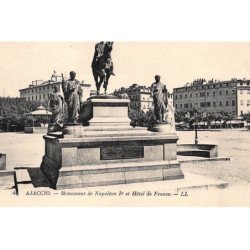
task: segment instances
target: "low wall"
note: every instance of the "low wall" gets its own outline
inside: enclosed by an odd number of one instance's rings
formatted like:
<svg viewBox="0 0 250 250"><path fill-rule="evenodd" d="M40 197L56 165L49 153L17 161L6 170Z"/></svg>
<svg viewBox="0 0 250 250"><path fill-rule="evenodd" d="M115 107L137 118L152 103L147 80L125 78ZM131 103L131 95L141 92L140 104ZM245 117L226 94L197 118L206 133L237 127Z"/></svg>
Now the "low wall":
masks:
<svg viewBox="0 0 250 250"><path fill-rule="evenodd" d="M0 170L5 170L6 168L6 154L4 154L0 153Z"/></svg>
<svg viewBox="0 0 250 250"><path fill-rule="evenodd" d="M17 172L13 171L0 170L0 191L3 190L10 190L14 189L15 190L15 194L18 194L17 181L16 177L16 173Z"/></svg>
<svg viewBox="0 0 250 250"><path fill-rule="evenodd" d="M218 157L218 147L217 145L209 144L197 144L199 145L191 144L177 144L177 155L190 156L194 156L210 158L214 158Z"/></svg>
<svg viewBox="0 0 250 250"><path fill-rule="evenodd" d="M29 133L42 134L47 134L47 132L48 128L46 127L25 127L25 133Z"/></svg>

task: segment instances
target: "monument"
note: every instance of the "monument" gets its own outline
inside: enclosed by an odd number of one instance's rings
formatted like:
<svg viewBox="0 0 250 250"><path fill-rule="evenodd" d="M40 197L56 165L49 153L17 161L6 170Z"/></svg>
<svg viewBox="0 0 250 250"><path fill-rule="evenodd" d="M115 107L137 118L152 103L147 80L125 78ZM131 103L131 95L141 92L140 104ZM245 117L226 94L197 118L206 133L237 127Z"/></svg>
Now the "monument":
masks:
<svg viewBox="0 0 250 250"><path fill-rule="evenodd" d="M171 180L185 178L177 160L177 143L178 137L175 132L162 129L154 129L150 130L146 128L130 126L130 120L128 116L129 104L130 100L125 98L120 99L111 95L99 95L100 85L96 85L98 95L90 97L88 101L82 102L79 117L75 111L79 111L78 100L79 90L76 83L72 85L75 100L72 104L69 97L67 91L64 91L65 99L68 105L72 105L72 113L68 113L68 119L64 126L63 135L51 134L44 136L45 144L45 153L41 166L42 171L49 181L51 188L58 189L73 188L131 183L140 182ZM156 91L160 86L159 82L156 84L154 104L161 105L159 99L163 97L158 94L163 92ZM155 111L158 114L164 114L160 106L155 106ZM160 117L156 125L164 125ZM74 129L74 131L67 128L69 123Z"/></svg>

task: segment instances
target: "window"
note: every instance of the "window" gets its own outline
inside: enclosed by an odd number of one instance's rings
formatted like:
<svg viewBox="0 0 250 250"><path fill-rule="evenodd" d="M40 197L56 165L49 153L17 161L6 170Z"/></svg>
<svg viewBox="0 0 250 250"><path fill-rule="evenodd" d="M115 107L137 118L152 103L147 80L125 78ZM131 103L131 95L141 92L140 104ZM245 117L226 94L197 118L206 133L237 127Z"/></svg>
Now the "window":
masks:
<svg viewBox="0 0 250 250"><path fill-rule="evenodd" d="M45 94L43 94L43 99L45 99Z"/></svg>
<svg viewBox="0 0 250 250"><path fill-rule="evenodd" d="M41 95L39 95L39 100L41 100Z"/></svg>
<svg viewBox="0 0 250 250"><path fill-rule="evenodd" d="M232 106L235 106L235 100L232 100Z"/></svg>
<svg viewBox="0 0 250 250"><path fill-rule="evenodd" d="M36 101L37 99L37 94L36 96Z"/></svg>
<svg viewBox="0 0 250 250"><path fill-rule="evenodd" d="M184 104L184 108L188 108L188 104Z"/></svg>
<svg viewBox="0 0 250 250"><path fill-rule="evenodd" d="M220 101L220 106L222 106L222 101Z"/></svg>
<svg viewBox="0 0 250 250"><path fill-rule="evenodd" d="M229 104L228 100L227 102L226 100L226 106L230 105Z"/></svg>
<svg viewBox="0 0 250 250"><path fill-rule="evenodd" d="M182 95L180 95L180 99L182 99Z"/></svg>
<svg viewBox="0 0 250 250"><path fill-rule="evenodd" d="M28 101L30 101L30 97L28 97Z"/></svg>
<svg viewBox="0 0 250 250"><path fill-rule="evenodd" d="M180 108L182 108L182 104L180 104Z"/></svg>
<svg viewBox="0 0 250 250"><path fill-rule="evenodd" d="M228 95L228 90L226 90L226 95Z"/></svg>
<svg viewBox="0 0 250 250"><path fill-rule="evenodd" d="M185 94L185 98L187 98L187 94Z"/></svg>
<svg viewBox="0 0 250 250"><path fill-rule="evenodd" d="M240 94L243 94L243 89L241 89L240 92Z"/></svg>
<svg viewBox="0 0 250 250"><path fill-rule="evenodd" d="M213 96L215 96L215 91L213 91Z"/></svg>
<svg viewBox="0 0 250 250"><path fill-rule="evenodd" d="M210 107L211 103L209 102L207 102L206 105L208 107Z"/></svg>
<svg viewBox="0 0 250 250"><path fill-rule="evenodd" d="M192 94L190 94L190 98L192 98Z"/></svg>
<svg viewBox="0 0 250 250"><path fill-rule="evenodd" d="M196 93L196 99L198 97L198 93Z"/></svg>
<svg viewBox="0 0 250 250"><path fill-rule="evenodd" d="M178 105L176 104L175 106L177 110L178 106Z"/></svg>
<svg viewBox="0 0 250 250"><path fill-rule="evenodd" d="M216 102L213 102L213 106L216 106Z"/></svg>
<svg viewBox="0 0 250 250"><path fill-rule="evenodd" d="M178 97L179 96L175 95L175 98L178 99Z"/></svg>
<svg viewBox="0 0 250 250"><path fill-rule="evenodd" d="M219 91L219 95L222 95L222 91Z"/></svg>
<svg viewBox="0 0 250 250"><path fill-rule="evenodd" d="M240 105L244 105L244 104L243 100L240 100Z"/></svg>
<svg viewBox="0 0 250 250"><path fill-rule="evenodd" d="M209 92L207 92L207 98L209 96Z"/></svg>
<svg viewBox="0 0 250 250"><path fill-rule="evenodd" d="M204 95L203 91L201 94L200 92L200 97L203 97Z"/></svg>

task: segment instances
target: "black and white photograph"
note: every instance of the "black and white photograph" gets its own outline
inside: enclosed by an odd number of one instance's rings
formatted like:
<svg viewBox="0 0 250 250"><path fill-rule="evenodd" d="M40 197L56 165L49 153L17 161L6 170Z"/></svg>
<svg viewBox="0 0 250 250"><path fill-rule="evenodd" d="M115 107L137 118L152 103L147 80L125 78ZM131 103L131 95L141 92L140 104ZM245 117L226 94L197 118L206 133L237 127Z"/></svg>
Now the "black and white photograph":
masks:
<svg viewBox="0 0 250 250"><path fill-rule="evenodd" d="M250 115L250 43L246 42L126 42L106 41L86 42L0 42L0 77L8 82L2 81L1 86L0 110L1 194L8 203L22 205L29 204L35 200L37 206L45 200L66 205L69 198L78 206L89 204L96 206L139 206L197 206L230 206L234 205L247 206L250 201L246 194L250 189L249 151Z"/></svg>

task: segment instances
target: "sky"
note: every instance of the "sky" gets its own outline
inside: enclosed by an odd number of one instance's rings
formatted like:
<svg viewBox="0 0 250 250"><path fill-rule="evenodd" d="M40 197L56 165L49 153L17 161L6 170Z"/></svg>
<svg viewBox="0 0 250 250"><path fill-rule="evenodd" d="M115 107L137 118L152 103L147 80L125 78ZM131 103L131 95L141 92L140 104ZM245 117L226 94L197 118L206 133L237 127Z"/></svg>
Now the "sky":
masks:
<svg viewBox="0 0 250 250"><path fill-rule="evenodd" d="M112 56L116 76L111 76L108 88L108 93L120 87L127 87L134 83L142 85L150 86L154 80L154 76L157 74L161 75L161 79L170 91L175 87L180 87L198 78L225 80L233 78L245 78L250 79L250 42L137 42L118 42L114 41ZM19 96L19 89L25 88L34 80L49 80L54 70L59 74L63 73L68 76L69 72L73 70L77 73L76 78L92 85L91 88L95 89L94 81L92 76L91 63L93 57L95 42L0 42L0 96Z"/></svg>

